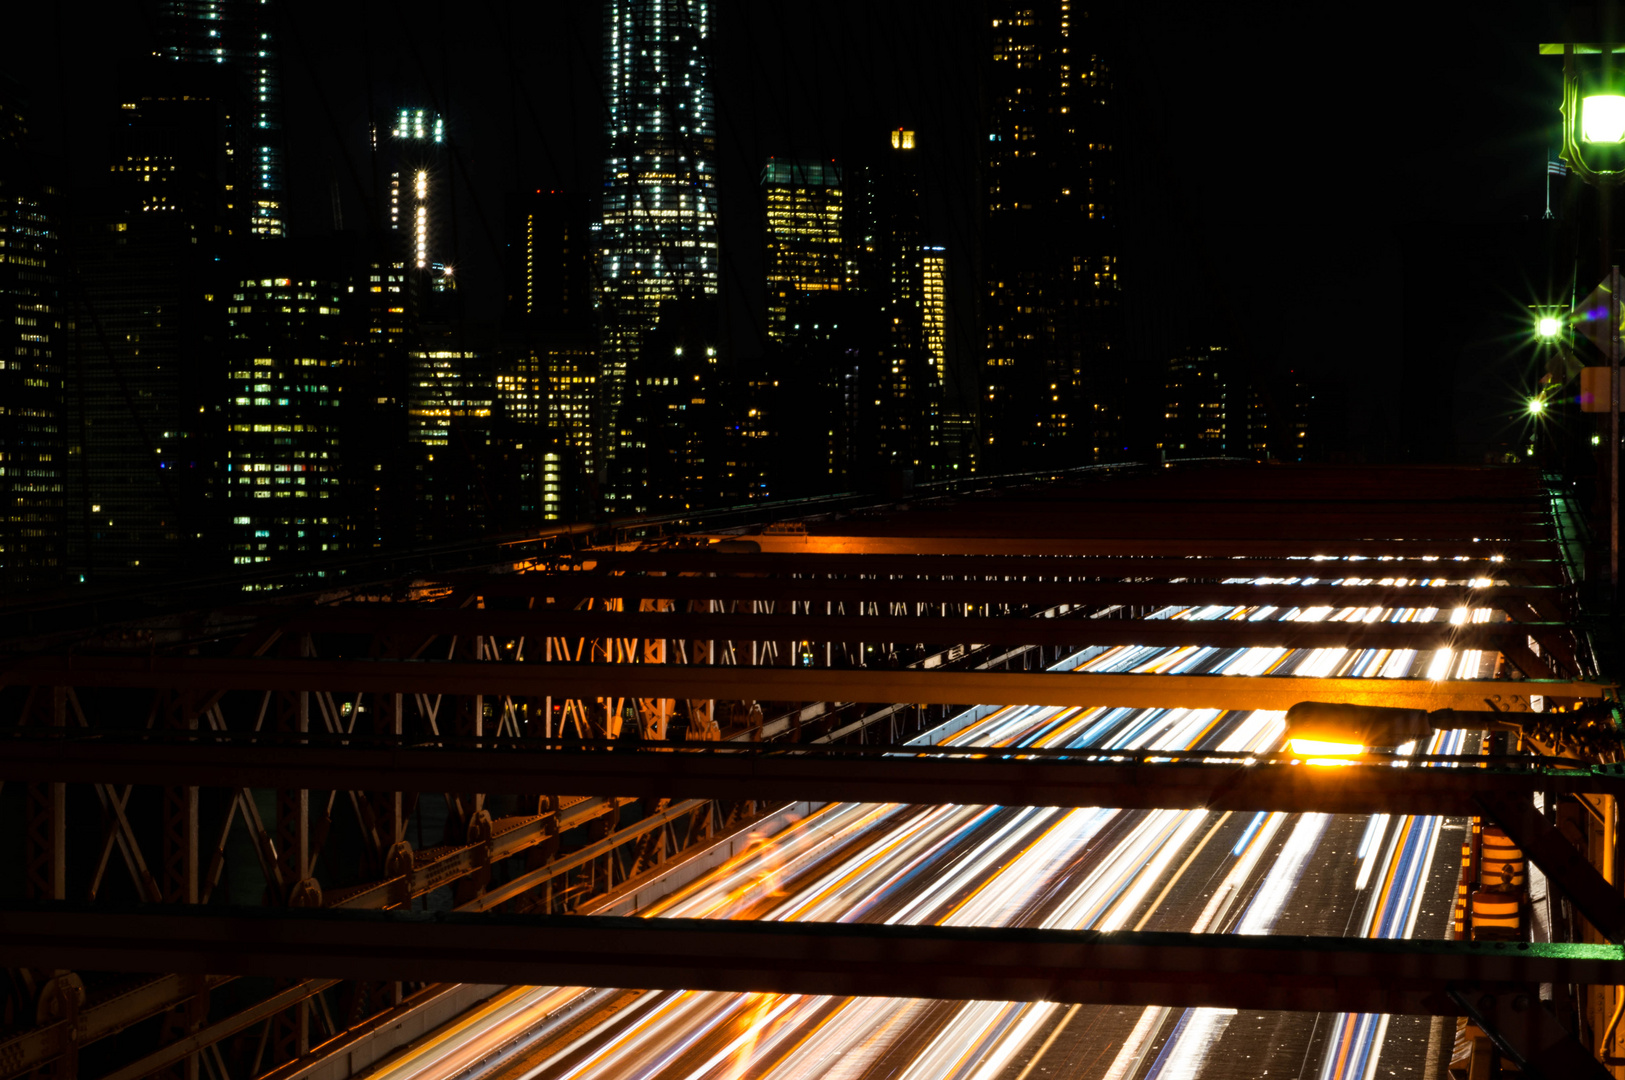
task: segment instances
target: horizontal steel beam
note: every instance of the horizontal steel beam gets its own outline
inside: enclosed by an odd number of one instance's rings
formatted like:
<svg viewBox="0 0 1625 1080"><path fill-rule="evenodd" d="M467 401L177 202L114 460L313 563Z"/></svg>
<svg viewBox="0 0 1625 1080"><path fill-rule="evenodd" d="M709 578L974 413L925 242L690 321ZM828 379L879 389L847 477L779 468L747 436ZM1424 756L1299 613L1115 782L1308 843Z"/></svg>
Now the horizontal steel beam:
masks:
<svg viewBox="0 0 1625 1080"><path fill-rule="evenodd" d="M788 668L658 664L583 664L251 658L88 657L74 655L23 658L0 665L0 685L51 685L230 691L301 690L346 693L506 694L515 696L588 698L604 696L735 700L905 702L928 704L986 703L1067 706L1165 707L1284 710L1307 700L1439 710L1528 711L1531 695L1570 699L1602 697L1604 685L1556 680L1444 680L1029 672Z"/></svg>
<svg viewBox="0 0 1625 1080"><path fill-rule="evenodd" d="M1084 556L846 554L725 551L713 546L643 551L587 550L574 557L576 564L588 569L646 573L650 571L739 574L908 575L968 577L1041 576L1050 577L1219 579L1250 576L1299 577L1307 573L1344 575L1380 568L1383 576L1433 578L1442 572L1439 561L1414 558L1385 560L1381 562L1310 561L1300 558L1261 558ZM1562 574L1561 564L1547 561L1496 561L1483 556L1446 565L1446 573L1455 576L1506 578L1510 575L1537 574L1543 579Z"/></svg>
<svg viewBox="0 0 1625 1080"><path fill-rule="evenodd" d="M1304 542L1368 538L1468 544L1542 538L1551 526L1540 514L1502 508L1463 512L1419 506L1387 513L1364 506L1325 512L1305 503L1235 505L1224 503L1193 510L1177 500L1120 509L1109 502L1084 500L1027 505L999 500L984 517L976 507L959 507L948 513L914 512L896 516L890 524L920 534L959 536L1015 536L1060 537L1079 534L1094 539L1149 537L1192 539L1290 539ZM819 526L815 523L810 530L816 538Z"/></svg>
<svg viewBox="0 0 1625 1080"><path fill-rule="evenodd" d="M1170 538L1152 535L1103 539L1081 536L892 535L888 536L761 534L746 536L719 534L702 538L723 541L750 540L766 552L846 554L896 554L1259 557L1369 556L1435 557L1442 561L1458 557L1555 558L1555 541L1495 541L1387 539L1349 540Z"/></svg>
<svg viewBox="0 0 1625 1080"><path fill-rule="evenodd" d="M1325 622L1165 619L890 616L832 616L817 614L716 614L685 612L614 612L569 609L551 605L523 611L488 609L437 610L418 608L384 611L369 603L278 615L269 622L286 631L420 637L489 635L504 638L555 636L574 638L710 639L833 642L902 642L1049 645L1185 645L1434 649L1441 647L1494 650L1509 641L1521 644L1531 635L1567 633L1565 623L1485 623L1454 625L1445 619L1433 622Z"/></svg>
<svg viewBox="0 0 1625 1080"><path fill-rule="evenodd" d="M493 575L471 589L484 596L540 596L843 602L985 603L1050 605L1062 603L1147 606L1229 606L1429 608L1484 607L1521 612L1538 603L1555 603L1562 593L1548 586L1450 586L1231 584L1195 581L1155 582L1016 580L927 581L898 578L849 579L606 575L591 573Z"/></svg>
<svg viewBox="0 0 1625 1080"><path fill-rule="evenodd" d="M1462 986L1522 992L1537 984L1618 984L1625 981L1625 955L1614 945L1429 941L755 921L351 912L185 907L107 910L9 907L0 910L0 964L18 967L232 974L270 977L564 985L946 999L1452 1015L1460 1010L1448 992Z"/></svg>
<svg viewBox="0 0 1625 1080"><path fill-rule="evenodd" d="M1396 768L1389 762L1329 768L1292 763L1288 754L1249 764L1175 760L1146 752L1114 761L1092 761L1058 752L986 757L964 749L921 748L808 750L741 745L613 744L615 749L577 749L540 739L490 739L477 749L460 739L449 746L380 745L363 737L357 745L294 745L244 732L202 743L111 734L98 738L9 737L0 743L0 780L400 791L466 790L493 793L548 791L640 798L886 802L1351 813L1477 814L1488 796L1529 805L1531 794L1625 794L1625 771L1599 767Z"/></svg>

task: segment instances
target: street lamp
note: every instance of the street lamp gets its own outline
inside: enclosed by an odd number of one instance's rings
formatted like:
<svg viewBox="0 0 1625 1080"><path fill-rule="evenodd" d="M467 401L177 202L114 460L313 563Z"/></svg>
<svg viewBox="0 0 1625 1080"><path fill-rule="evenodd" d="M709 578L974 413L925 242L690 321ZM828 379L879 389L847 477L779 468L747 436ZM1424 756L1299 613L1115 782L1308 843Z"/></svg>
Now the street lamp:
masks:
<svg viewBox="0 0 1625 1080"><path fill-rule="evenodd" d="M1443 709L1433 711L1377 706L1316 702L1300 702L1290 707L1285 716L1286 738L1291 751L1299 756L1321 759L1357 757L1374 748L1395 748L1442 730L1505 730L1513 726L1490 713Z"/></svg>
<svg viewBox="0 0 1625 1080"><path fill-rule="evenodd" d="M1543 415L1546 405L1544 398L1538 394L1528 399L1526 407L1528 413L1532 418L1537 418Z"/></svg>
<svg viewBox="0 0 1625 1080"><path fill-rule="evenodd" d="M1625 181L1625 95L1613 69L1615 54L1625 52L1625 44L1564 43L1540 45L1540 53L1563 55L1563 148L1560 156L1569 170L1599 189L1601 235L1604 265L1609 267L1608 277L1592 295L1606 298L1606 312L1597 312L1588 299L1588 317L1598 324L1587 336L1606 348L1609 373L1610 580L1617 605L1619 582L1620 512L1619 456L1621 391L1620 370L1620 273L1613 259L1610 196L1612 187ZM1584 94L1578 55L1599 56L1598 70L1589 73ZM1597 340L1605 324L1606 339Z"/></svg>
<svg viewBox="0 0 1625 1080"><path fill-rule="evenodd" d="M1557 339L1561 333L1563 324L1561 319L1548 315L1537 319L1535 330L1538 337L1544 341L1551 342Z"/></svg>
<svg viewBox="0 0 1625 1080"><path fill-rule="evenodd" d="M1614 94L1595 94L1586 96L1581 100L1581 131L1583 140L1588 143L1604 144L1609 143L1617 144L1625 138L1625 96Z"/></svg>

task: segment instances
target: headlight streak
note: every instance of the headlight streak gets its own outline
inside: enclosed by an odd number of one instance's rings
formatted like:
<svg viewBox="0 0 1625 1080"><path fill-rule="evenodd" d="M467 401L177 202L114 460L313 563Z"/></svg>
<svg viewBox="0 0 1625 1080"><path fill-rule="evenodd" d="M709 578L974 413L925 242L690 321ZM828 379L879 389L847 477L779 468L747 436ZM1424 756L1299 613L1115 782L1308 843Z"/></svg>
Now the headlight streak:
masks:
<svg viewBox="0 0 1625 1080"><path fill-rule="evenodd" d="M1381 884L1369 896L1361 926L1362 937L1405 938L1412 936L1419 915L1426 871L1433 861L1444 818L1408 815L1397 818L1399 824L1386 844L1382 864L1386 867ZM1340 1013L1335 1017L1319 1076L1321 1080L1373 1080L1388 1025L1388 1015ZM1370 882L1372 865L1388 822L1388 815L1377 815L1369 826L1363 847L1369 844L1355 890L1363 891ZM1435 733L1429 740L1427 754L1460 755L1468 733L1459 730Z"/></svg>
<svg viewBox="0 0 1625 1080"><path fill-rule="evenodd" d="M833 804L827 805L642 914L675 916L1120 928L1132 921L1166 875L1173 874L1139 921L1142 927L1224 821L1206 812ZM569 1043L529 1057L522 1077L547 1080L789 1080L806 1076L855 1080L910 1039L920 1039L899 1080L994 1080L1056 1017L1051 1004L948 1003L663 991L641 994L629 1004L552 1036ZM1282 712L1223 713L1215 710L1011 707L995 711L944 741L947 745L1022 748L1096 747L1102 750L1197 750L1253 756L1273 751L1285 731ZM1287 830L1289 815L1275 813L1250 821L1238 842L1218 849L1228 868L1191 930L1265 933L1274 925L1326 828L1324 815L1303 815ZM1118 646L1093 653L1079 671L1416 676L1438 653L1386 650ZM1416 912L1401 893L1416 889L1429 862L1417 840L1384 844L1385 830L1368 822L1360 859L1383 871L1396 907L1373 925L1409 930ZM1220 607L1169 608L1158 615L1189 620L1296 618L1308 621L1422 621L1438 614L1431 609ZM1160 1049L1151 1076L1196 1075L1230 1018L1224 1010L1187 1010ZM1138 1069L1174 1010L1145 1011L1107 1075L1126 1064ZM1381 1051L1382 1031L1360 1035L1372 1063ZM552 990L577 999L611 992ZM390 1080L431 1073L381 1072ZM1468 655L1456 667L1471 678Z"/></svg>

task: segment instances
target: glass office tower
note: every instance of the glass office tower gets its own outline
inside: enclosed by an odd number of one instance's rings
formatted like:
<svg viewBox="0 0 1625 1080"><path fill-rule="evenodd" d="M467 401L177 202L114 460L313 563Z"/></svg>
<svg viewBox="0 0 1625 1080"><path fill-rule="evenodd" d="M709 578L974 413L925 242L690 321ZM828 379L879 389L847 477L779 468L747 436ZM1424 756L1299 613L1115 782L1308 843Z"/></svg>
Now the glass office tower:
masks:
<svg viewBox="0 0 1625 1080"><path fill-rule="evenodd" d="M1121 416L1126 404L1117 222L1119 114L1104 13L1072 0L995 0L991 5L991 52L986 73L989 132L984 148L985 258L982 456L996 470L1116 460L1123 453Z"/></svg>
<svg viewBox="0 0 1625 1080"><path fill-rule="evenodd" d="M774 341L784 341L799 332L805 300L814 295L841 290L843 283L842 211L842 170L834 163L769 160L763 168L760 181L765 210L766 228L765 264L768 295L768 337Z"/></svg>
<svg viewBox="0 0 1625 1080"><path fill-rule="evenodd" d="M636 362L644 336L657 320L661 303L716 295L718 287L718 249L714 119L707 40L712 31L712 0L609 0L605 5L605 69L609 90L609 155L606 163L602 231L601 280L605 307L602 334L601 410L606 436L600 445L612 456L619 441L619 420L629 365Z"/></svg>

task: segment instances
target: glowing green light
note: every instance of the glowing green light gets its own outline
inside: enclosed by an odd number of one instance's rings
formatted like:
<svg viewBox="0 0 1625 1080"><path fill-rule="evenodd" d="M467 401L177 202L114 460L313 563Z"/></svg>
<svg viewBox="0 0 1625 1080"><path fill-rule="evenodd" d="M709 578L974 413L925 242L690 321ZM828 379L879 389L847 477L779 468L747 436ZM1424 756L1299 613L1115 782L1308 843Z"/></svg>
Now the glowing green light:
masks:
<svg viewBox="0 0 1625 1080"><path fill-rule="evenodd" d="M1536 326L1536 333L1540 338L1548 340L1556 338L1560 332L1562 327L1561 319L1551 316L1545 316L1538 319Z"/></svg>
<svg viewBox="0 0 1625 1080"><path fill-rule="evenodd" d="M1595 143L1618 143L1625 139L1625 96L1614 94L1586 96L1582 102L1582 134L1585 141Z"/></svg>
<svg viewBox="0 0 1625 1080"><path fill-rule="evenodd" d="M1595 446L1599 446L1601 442L1600 434L1593 434L1591 437L1591 445Z"/></svg>
<svg viewBox="0 0 1625 1080"><path fill-rule="evenodd" d="M1527 411L1532 416L1540 416L1544 411L1546 403L1543 398L1537 396L1529 399L1527 405Z"/></svg>

